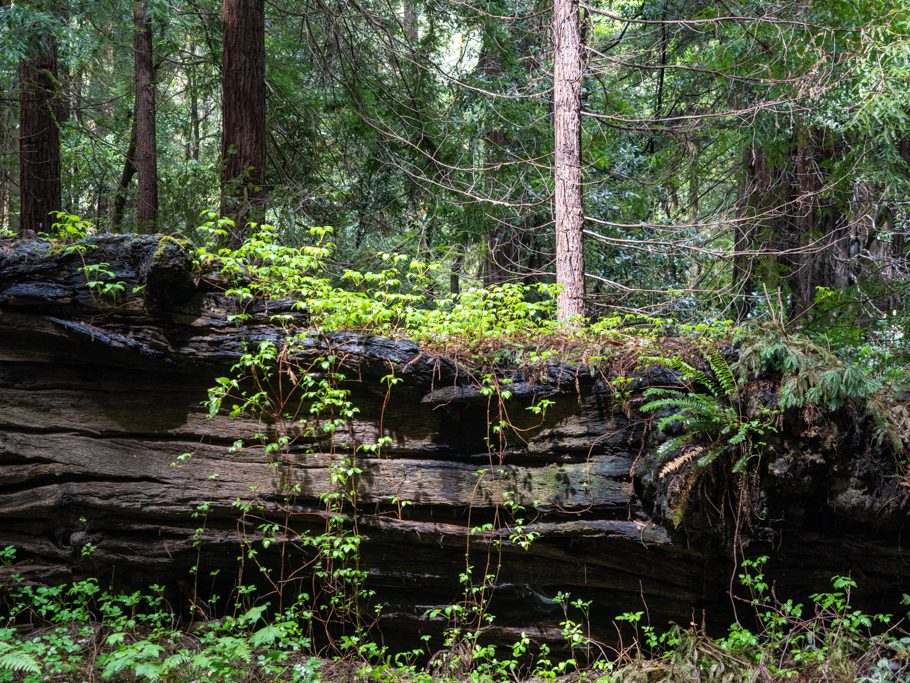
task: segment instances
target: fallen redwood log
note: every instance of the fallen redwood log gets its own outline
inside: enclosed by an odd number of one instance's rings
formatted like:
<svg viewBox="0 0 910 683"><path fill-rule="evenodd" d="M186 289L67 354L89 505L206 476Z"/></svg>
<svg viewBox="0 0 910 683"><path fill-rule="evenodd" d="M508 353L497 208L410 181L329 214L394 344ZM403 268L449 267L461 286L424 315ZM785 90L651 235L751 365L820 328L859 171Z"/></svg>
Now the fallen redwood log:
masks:
<svg viewBox="0 0 910 683"><path fill-rule="evenodd" d="M166 584L178 600L196 592L220 592L239 572L238 559L269 520L296 534L324 529L326 511L319 497L331 488L330 465L341 456L324 438L298 443L277 466L260 448L232 446L264 428L255 419L210 418L202 404L215 377L224 373L251 341L282 340L284 333L261 314L241 326L226 322L235 305L195 272L184 246L166 237L99 236L84 257L41 241L0 243L0 546L15 545L19 562L6 570L45 583L95 575L125 586ZM357 525L363 537L361 561L390 635L432 630L425 612L459 600L468 547L474 563L494 567L496 635L505 639L523 630L544 639L558 638L563 611L552 599L560 590L594 603L593 626L603 630L619 612L646 609L653 622L700 620L703 612L727 620L733 560L717 517L701 514L711 501L701 501L678 530L662 510L659 465L647 465L657 443L645 419L614 407L610 385L587 370L556 366L532 378L515 375L515 414L540 395L554 402L542 424L529 417L516 418L526 431L493 456L489 453L487 399L454 361L424 351L409 341L340 333L310 336L300 354L337 356L359 413L339 439L360 443L391 437L381 455L357 455ZM763 462L759 523L740 533L752 553L770 553L783 590L818 590L835 574L854 574L872 605L893 611L910 575L901 539L906 521L893 458L870 445L860 425L831 417L826 435L803 435L796 420ZM527 530L539 537L526 549L508 541L508 534L471 532L499 514L504 490L526 508ZM107 264L125 293L114 301L86 287L83 258ZM305 566L307 553L289 541L261 551L257 561L293 576L295 563ZM380 378L392 371L402 380L388 399Z"/></svg>

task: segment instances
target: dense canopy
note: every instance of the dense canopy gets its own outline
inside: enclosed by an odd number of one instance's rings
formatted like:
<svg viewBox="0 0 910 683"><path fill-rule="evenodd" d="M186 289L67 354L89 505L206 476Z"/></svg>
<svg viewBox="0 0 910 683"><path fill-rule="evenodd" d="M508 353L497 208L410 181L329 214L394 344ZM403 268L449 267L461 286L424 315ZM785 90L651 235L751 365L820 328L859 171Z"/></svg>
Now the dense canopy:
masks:
<svg viewBox="0 0 910 683"><path fill-rule="evenodd" d="M2 108L0 112L0 227L50 232L49 210L80 216L101 231L155 231L191 237L209 209L235 217L238 241L248 220L274 224L289 245L305 241L309 225L333 225L339 266L370 267L377 251L403 253L444 264L450 275L434 283L440 290L511 281L551 281L564 260L556 253L560 229L584 234L585 313L596 318L610 309L689 318L783 316L806 325L837 310L839 324L892 331L903 322L910 129L908 9L902 1L615 0L610 2L511 0L224 1L8 0L0 7ZM579 121L562 140L580 139L578 160L560 153L558 121ZM569 196L559 189L562 172L578 167ZM559 213L560 196L584 202ZM564 79L580 86L558 97ZM553 22L560 8L569 21Z"/></svg>

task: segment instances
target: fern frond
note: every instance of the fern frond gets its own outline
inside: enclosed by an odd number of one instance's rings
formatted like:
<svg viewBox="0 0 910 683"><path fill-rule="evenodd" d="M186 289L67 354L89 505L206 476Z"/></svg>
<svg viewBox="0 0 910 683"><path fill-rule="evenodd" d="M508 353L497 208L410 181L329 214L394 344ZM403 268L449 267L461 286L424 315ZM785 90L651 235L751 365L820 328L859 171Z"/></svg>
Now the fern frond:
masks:
<svg viewBox="0 0 910 683"><path fill-rule="evenodd" d="M704 448L699 446L691 446L680 455L667 462L661 469L658 475L661 479L669 474L680 469L697 457L704 451Z"/></svg>
<svg viewBox="0 0 910 683"><path fill-rule="evenodd" d="M736 381L730 366L717 349L712 349L707 356L707 359L712 372L717 379L719 386L725 397L734 398L737 394L738 389Z"/></svg>
<svg viewBox="0 0 910 683"><path fill-rule="evenodd" d="M651 401L641 406L640 410L644 412L650 412L656 410L669 409L673 409L681 411L696 411L700 412L717 410L721 409L716 400L703 394L687 394L679 393L673 396L668 396Z"/></svg>
<svg viewBox="0 0 910 683"><path fill-rule="evenodd" d="M733 468L732 471L735 474L740 474L745 471L747 464L753 458L759 457L755 453L751 453L747 452L738 459Z"/></svg>
<svg viewBox="0 0 910 683"><path fill-rule="evenodd" d="M709 450L696 461L695 467L698 469L704 469L708 467L720 456L724 453L724 449L720 448L714 448Z"/></svg>
<svg viewBox="0 0 910 683"><path fill-rule="evenodd" d="M678 501L672 509L672 521L677 528L683 522L688 505L691 500L691 492L700 478L697 472L693 470L686 476L678 493Z"/></svg>
<svg viewBox="0 0 910 683"><path fill-rule="evenodd" d="M41 669L38 663L31 655L5 643L0 643L0 672L4 671L13 673L34 674L41 674Z"/></svg>
<svg viewBox="0 0 910 683"><path fill-rule="evenodd" d="M692 434L688 433L687 434L675 436L660 444L655 453L662 458L678 451L689 443L692 437Z"/></svg>

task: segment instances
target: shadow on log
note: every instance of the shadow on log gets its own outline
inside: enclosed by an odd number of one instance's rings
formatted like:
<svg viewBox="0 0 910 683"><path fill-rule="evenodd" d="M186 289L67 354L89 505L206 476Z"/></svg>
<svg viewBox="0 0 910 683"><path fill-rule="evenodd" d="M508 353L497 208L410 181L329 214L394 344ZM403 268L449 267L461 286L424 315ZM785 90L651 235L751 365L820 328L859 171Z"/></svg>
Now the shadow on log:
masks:
<svg viewBox="0 0 910 683"><path fill-rule="evenodd" d="M263 314L241 326L225 322L235 305L193 272L190 257L178 241L155 236L98 236L86 258L108 264L126 291L117 301L87 289L81 257L44 242L0 242L0 546L16 545L20 562L10 569L40 583L97 575L125 587L165 584L178 601L196 592L221 591L236 577L244 542L257 537L260 522L277 519L299 532L322 528L324 512L319 497L330 488L330 451L320 439L296 446L278 467L258 448L231 449L234 442L264 429L253 419L209 418L202 404L215 376L225 373L249 342L283 339ZM666 521L653 432L642 417L619 410L604 379L583 369L554 366L544 377L517 377L512 389L517 407L544 396L555 402L544 421L505 449L501 463L488 453L486 399L454 361L426 353L409 341L342 333L311 337L303 353L339 357L354 401L361 411L344 437L356 443L391 437L382 457L358 457L358 525L363 536L362 563L383 612L383 632L396 639L434 630L424 613L457 600L468 546L477 561L498 564L494 602L495 638L511 639L522 630L545 641L559 638L562 609L552 601L558 590L594 602L593 627L603 630L621 612L646 610L653 623L709 619L727 624L732 606L728 593L734 566L726 536L702 500L679 530ZM782 594L824 589L832 574L853 574L869 605L893 612L910 575L902 540L906 519L893 457L874 448L849 416L831 416L811 434L794 417L762 461L761 499L754 501L757 523L741 535L749 554L770 554ZM492 518L506 488L528 509L528 530L540 535L528 550L469 531ZM285 557L261 555L263 564L303 563L307 554L289 545ZM393 371L401 380L384 411L385 388L379 379ZM242 519L236 501L255 506L255 513ZM674 383L671 374L650 381ZM483 476L493 466L502 476Z"/></svg>

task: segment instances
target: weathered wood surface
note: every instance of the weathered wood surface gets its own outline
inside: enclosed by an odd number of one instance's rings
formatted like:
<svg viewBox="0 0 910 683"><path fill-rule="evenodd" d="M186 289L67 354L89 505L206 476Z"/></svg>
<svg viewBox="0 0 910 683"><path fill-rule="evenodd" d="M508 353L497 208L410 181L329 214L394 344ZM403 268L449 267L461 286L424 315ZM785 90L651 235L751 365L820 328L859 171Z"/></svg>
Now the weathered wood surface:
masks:
<svg viewBox="0 0 910 683"><path fill-rule="evenodd" d="M0 242L0 548L15 544L21 561L14 569L31 579L49 581L88 575L111 577L125 585L166 584L178 593L191 590L190 568L201 557L201 575L219 568L223 579L236 570L241 540L255 537L257 520L239 521L235 500L257 504L256 519L287 520L296 532L323 525L319 495L329 489L330 448L319 440L298 446L277 466L252 446L231 453L231 443L263 429L256 421L209 418L201 404L208 388L250 341L281 338L282 333L259 318L241 327L224 322L234 305L192 271L187 254L175 242L154 237L100 236L86 259L108 262L118 278L143 290L116 303L87 290L79 256L40 242ZM385 611L388 630L403 632L425 628L424 610L457 600L466 544L473 543L481 560L492 539L469 535L469 527L490 519L506 488L528 509L529 529L541 535L527 551L503 542L494 611L503 634L517 629L552 637L562 614L546 599L561 590L596 602L596 625L625 610L647 609L653 621L700 619L701 610L724 612L731 568L712 529L673 530L641 499L654 497L656 474L634 469L655 445L644 423L611 406L608 386L586 372L555 366L547 377L513 385L518 414L534 394L556 401L545 422L492 459L486 446L486 402L453 361L424 353L411 342L347 334L311 338L309 352L315 356L330 351L340 358L361 413L344 440L375 441L385 389L378 379L393 370L404 382L395 388L381 423L392 444L380 457L360 457L358 484L364 565ZM910 565L900 541L907 517L881 469L862 468L856 433L844 433L825 443L796 436L777 445L762 513L769 522L750 532L754 551L773 551L781 577L792 588L815 587L833 573L852 573L884 605L906 588ZM203 532L194 509L208 503ZM172 466L183 452L194 453L184 464ZM493 466L502 476L478 475ZM401 510L394 500L411 502Z"/></svg>

